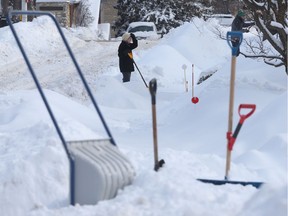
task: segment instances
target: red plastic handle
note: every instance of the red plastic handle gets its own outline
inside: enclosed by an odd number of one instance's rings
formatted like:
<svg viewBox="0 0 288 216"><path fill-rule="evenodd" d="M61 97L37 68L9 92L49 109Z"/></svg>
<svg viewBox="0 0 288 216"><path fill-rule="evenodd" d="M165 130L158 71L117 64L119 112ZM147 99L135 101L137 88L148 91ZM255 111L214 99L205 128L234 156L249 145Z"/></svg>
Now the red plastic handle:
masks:
<svg viewBox="0 0 288 216"><path fill-rule="evenodd" d="M254 104L240 104L238 110L238 111L240 118L240 122L242 125L244 121L253 114L256 108L256 105ZM251 111L249 113L245 114L241 114L241 109L251 109Z"/></svg>

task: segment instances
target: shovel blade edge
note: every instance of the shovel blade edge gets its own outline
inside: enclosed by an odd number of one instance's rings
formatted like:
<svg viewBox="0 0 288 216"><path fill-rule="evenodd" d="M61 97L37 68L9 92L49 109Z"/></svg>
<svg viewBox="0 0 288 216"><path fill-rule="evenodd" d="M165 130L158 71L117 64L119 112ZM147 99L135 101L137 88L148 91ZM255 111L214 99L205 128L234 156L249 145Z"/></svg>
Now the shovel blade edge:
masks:
<svg viewBox="0 0 288 216"><path fill-rule="evenodd" d="M216 185L233 184L239 184L243 186L247 186L250 185L258 189L263 184L264 184L263 182L241 181L236 181L224 180L220 180L204 179L197 179L197 180L202 182L204 183L208 183Z"/></svg>

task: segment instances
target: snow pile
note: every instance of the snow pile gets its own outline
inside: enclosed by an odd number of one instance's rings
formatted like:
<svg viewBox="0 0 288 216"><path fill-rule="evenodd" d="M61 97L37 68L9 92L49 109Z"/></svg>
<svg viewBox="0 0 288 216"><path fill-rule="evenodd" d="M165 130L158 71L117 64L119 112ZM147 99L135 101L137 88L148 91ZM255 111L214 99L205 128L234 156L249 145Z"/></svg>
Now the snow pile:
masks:
<svg viewBox="0 0 288 216"><path fill-rule="evenodd" d="M247 59L241 56L237 58L234 121L234 130L239 119L237 112L238 105L242 103L251 103L257 106L255 113L245 121L234 147L230 174L232 180L261 181L266 183L258 190L250 186L231 185L217 186L201 183L195 178L224 179L230 72L230 49L225 41L217 38L211 31L212 22L206 23L201 20L196 20L173 30L153 47L143 50L142 46L149 45L149 41L139 42L139 47L134 52L135 59L147 82L156 76L158 82L157 97L157 107L159 158L165 159L166 165L157 173L153 171L153 147L151 113L151 98L137 71L133 72L131 82L123 84L118 69L117 42L101 44L94 42L87 42L73 35L82 35L84 31L78 28L78 32L64 31L84 72L118 146L132 163L137 173L133 184L121 190L114 199L102 201L92 206L69 206L69 168L64 150L28 72L22 69L24 63L12 37L8 27L0 29L0 53L1 77L0 110L2 114L0 118L0 209L1 215L13 216L22 215L40 216L63 215L127 215L165 215L169 216L182 215L244 215L263 216L272 214L283 216L287 214L287 79L283 68L273 68L258 61ZM44 18L38 19L34 22L14 24L41 78L45 80L45 92L65 137L67 140L104 138L106 135L95 111L87 101L87 96L79 86L79 79L76 74L71 72L70 60L61 48L59 37L52 29L51 23ZM195 65L195 73L198 79L202 71L218 70L213 76L195 88L195 94L200 100L197 106L191 103L191 64ZM187 64L187 79L189 83L189 92L185 93L182 64ZM35 44L35 35L41 38Z"/></svg>
<svg viewBox="0 0 288 216"><path fill-rule="evenodd" d="M147 71L147 75L150 79L152 74L157 78L159 78L160 86L164 86L164 82L171 85L183 83L184 73L182 66L186 64L187 68L186 70L187 76L186 78L190 83L191 79L192 64L194 64L195 82L199 79L202 72L206 70L218 70L219 65L222 65L225 61L226 63L229 55L230 58L230 52L227 48L227 42L224 40L217 40L215 34L212 30L216 22L213 22L203 25L203 20L198 19L194 19L192 23L186 23L178 28L170 31L170 34L164 36L159 45L144 53L138 57L142 60L138 63L145 65L143 71ZM141 63L143 62L149 62L147 63Z"/></svg>
<svg viewBox="0 0 288 216"><path fill-rule="evenodd" d="M27 28L27 23L23 23L21 22L14 26L20 40L24 47L25 51L29 57L31 56L39 59L44 58L48 56L53 55L60 49L64 49L64 45L56 27L54 23L50 17L46 16L42 16L35 19L31 23L30 21ZM20 60L22 60L22 56L10 29L8 25L5 27L1 28L0 48L1 52L1 58L0 65L1 67L8 64L14 63ZM71 46L75 47L79 47L83 45L83 41L78 38L67 37ZM63 29L66 34L67 30ZM33 32L30 30L33 29ZM37 43L34 42L37 41Z"/></svg>

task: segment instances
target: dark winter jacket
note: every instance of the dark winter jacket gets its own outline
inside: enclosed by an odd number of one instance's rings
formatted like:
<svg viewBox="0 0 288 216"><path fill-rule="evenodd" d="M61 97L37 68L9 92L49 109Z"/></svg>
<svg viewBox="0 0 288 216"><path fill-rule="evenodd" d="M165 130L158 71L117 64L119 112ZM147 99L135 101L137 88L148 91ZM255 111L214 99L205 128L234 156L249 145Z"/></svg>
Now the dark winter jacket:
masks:
<svg viewBox="0 0 288 216"><path fill-rule="evenodd" d="M244 22L243 18L237 15L234 19L232 23L232 27L231 30L234 31L241 31L241 33L243 28Z"/></svg>
<svg viewBox="0 0 288 216"><path fill-rule="evenodd" d="M127 43L126 41L122 41L120 45L119 46L118 50L119 62L120 71L123 72L130 72L134 71L134 68L133 61L128 55L128 53L132 53L132 50L136 48L138 46L138 42L134 34L131 34L131 35L133 42L134 43Z"/></svg>

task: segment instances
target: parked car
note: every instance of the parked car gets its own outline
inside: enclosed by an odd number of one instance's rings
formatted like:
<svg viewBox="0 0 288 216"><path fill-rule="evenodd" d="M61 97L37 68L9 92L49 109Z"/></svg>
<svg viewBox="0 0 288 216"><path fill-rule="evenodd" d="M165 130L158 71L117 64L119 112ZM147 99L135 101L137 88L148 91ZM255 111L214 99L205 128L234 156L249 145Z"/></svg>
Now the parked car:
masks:
<svg viewBox="0 0 288 216"><path fill-rule="evenodd" d="M0 15L0 28L6 26L7 26L6 17L2 15L2 12Z"/></svg>
<svg viewBox="0 0 288 216"><path fill-rule="evenodd" d="M130 23L127 29L127 32L132 33L135 35L137 39L143 39L156 40L160 38L161 36L157 34L157 30L155 24L152 22L133 22L131 23Z"/></svg>
<svg viewBox="0 0 288 216"><path fill-rule="evenodd" d="M244 21L243 28L244 31L249 32L251 28L255 28L258 32L258 29L254 21Z"/></svg>
<svg viewBox="0 0 288 216"><path fill-rule="evenodd" d="M212 18L214 18L219 21L219 24L223 26L231 26L232 23L234 19L234 18L235 17L230 14L214 14L212 15L204 15L204 19L206 20Z"/></svg>

